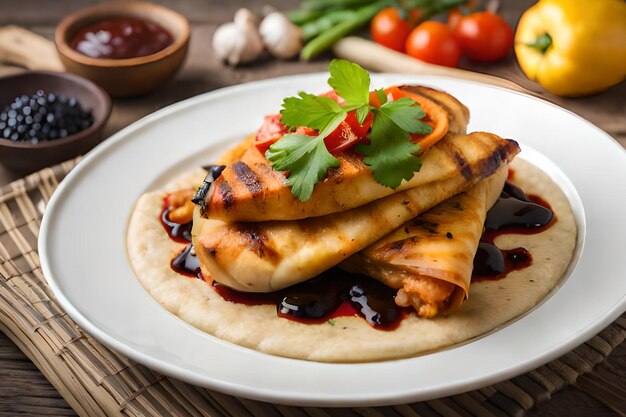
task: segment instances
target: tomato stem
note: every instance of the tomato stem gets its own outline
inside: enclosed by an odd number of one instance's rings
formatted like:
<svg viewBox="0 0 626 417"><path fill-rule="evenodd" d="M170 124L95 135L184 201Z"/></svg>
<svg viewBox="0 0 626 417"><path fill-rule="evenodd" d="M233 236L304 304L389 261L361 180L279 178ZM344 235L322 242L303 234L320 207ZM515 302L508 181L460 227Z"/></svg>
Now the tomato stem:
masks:
<svg viewBox="0 0 626 417"><path fill-rule="evenodd" d="M536 49L543 54L551 47L552 43L552 39L550 35L546 32L535 39L535 41L527 43L525 45Z"/></svg>

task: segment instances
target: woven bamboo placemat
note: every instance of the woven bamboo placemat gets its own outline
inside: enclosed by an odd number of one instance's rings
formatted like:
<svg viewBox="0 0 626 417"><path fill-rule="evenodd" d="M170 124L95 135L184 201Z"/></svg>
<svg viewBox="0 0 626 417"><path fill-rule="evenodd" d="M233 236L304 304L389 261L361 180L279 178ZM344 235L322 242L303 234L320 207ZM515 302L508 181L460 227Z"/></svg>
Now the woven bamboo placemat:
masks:
<svg viewBox="0 0 626 417"><path fill-rule="evenodd" d="M45 206L58 184L79 161L74 160L39 172L0 188L0 327L38 367L80 416L247 416L324 417L348 415L370 417L402 416L407 417L522 416L533 406L548 399L561 388L576 381L578 376L593 371L593 367L605 360L609 353L626 338L626 320L623 316L592 339L553 362L513 379L477 390L441 399L391 407L342 409L290 407L232 397L163 376L106 348L79 328L57 303L42 274L37 251L37 236Z"/></svg>

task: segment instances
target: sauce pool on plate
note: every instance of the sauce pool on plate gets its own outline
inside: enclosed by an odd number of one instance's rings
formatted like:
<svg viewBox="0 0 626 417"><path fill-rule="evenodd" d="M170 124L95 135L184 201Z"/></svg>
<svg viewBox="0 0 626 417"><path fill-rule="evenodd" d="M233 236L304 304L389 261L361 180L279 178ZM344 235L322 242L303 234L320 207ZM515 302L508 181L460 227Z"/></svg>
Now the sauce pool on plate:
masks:
<svg viewBox="0 0 626 417"><path fill-rule="evenodd" d="M172 35L160 25L149 20L133 17L113 17L84 27L78 30L69 43L70 47L82 54L93 58L104 59L124 59L140 57L150 55L160 51L172 44L174 40Z"/></svg>

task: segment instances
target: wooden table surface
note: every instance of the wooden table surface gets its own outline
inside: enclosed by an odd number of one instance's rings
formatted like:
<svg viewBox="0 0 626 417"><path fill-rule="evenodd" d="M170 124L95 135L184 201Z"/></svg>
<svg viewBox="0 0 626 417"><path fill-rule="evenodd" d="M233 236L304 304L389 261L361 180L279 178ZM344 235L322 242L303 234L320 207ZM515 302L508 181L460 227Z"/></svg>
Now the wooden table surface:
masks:
<svg viewBox="0 0 626 417"><path fill-rule="evenodd" d="M149 113L173 103L195 95L233 84L287 74L321 71L326 68L330 55L325 56L311 63L292 61L284 62L267 59L254 65L233 69L222 66L214 57L210 45L211 36L217 25L231 18L237 8L244 5L259 13L264 4L271 4L282 10L292 8L299 2L295 0L246 1L242 0L177 0L164 3L186 15L192 24L192 37L189 54L184 68L174 79L154 93L135 99L115 100L112 116L106 127L106 137ZM76 415L73 411L35 367L4 334L0 333L0 416L29 415ZM619 386L626 384L626 343L622 343L593 373L582 376L575 385L566 388L549 401L530 411L529 415L535 417L566 415L571 417L586 416L626 416L626 409L606 395L612 385ZM462 67L510 79L551 101L584 117L607 132L626 148L626 83L621 84L604 93L585 98L565 99L553 96L525 78L511 55L508 59L495 64L479 64L463 61ZM71 12L97 2L90 0L23 0L19 2L0 2L0 25L17 24L51 38L55 26L62 17ZM522 11L535 2L529 0L503 0L500 12L512 25L516 24ZM0 165L0 186L25 174L8 171ZM21 70L14 67L0 66L0 75Z"/></svg>

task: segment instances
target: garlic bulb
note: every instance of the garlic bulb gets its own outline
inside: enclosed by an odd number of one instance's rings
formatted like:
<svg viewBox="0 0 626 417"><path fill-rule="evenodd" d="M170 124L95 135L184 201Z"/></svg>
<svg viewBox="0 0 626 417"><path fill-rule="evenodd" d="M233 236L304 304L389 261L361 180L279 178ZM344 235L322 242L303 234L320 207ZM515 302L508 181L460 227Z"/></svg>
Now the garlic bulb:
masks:
<svg viewBox="0 0 626 417"><path fill-rule="evenodd" d="M285 59L290 58L299 53L303 46L301 29L295 25L282 13L275 11L267 15L263 20L259 28L259 32L266 47L271 54L276 57Z"/></svg>
<svg viewBox="0 0 626 417"><path fill-rule="evenodd" d="M232 65L236 65L253 61L260 57L264 49L263 43L257 27L258 22L255 16L247 9L239 9L235 15L233 22L224 24L217 28L213 37L213 48L218 57Z"/></svg>

